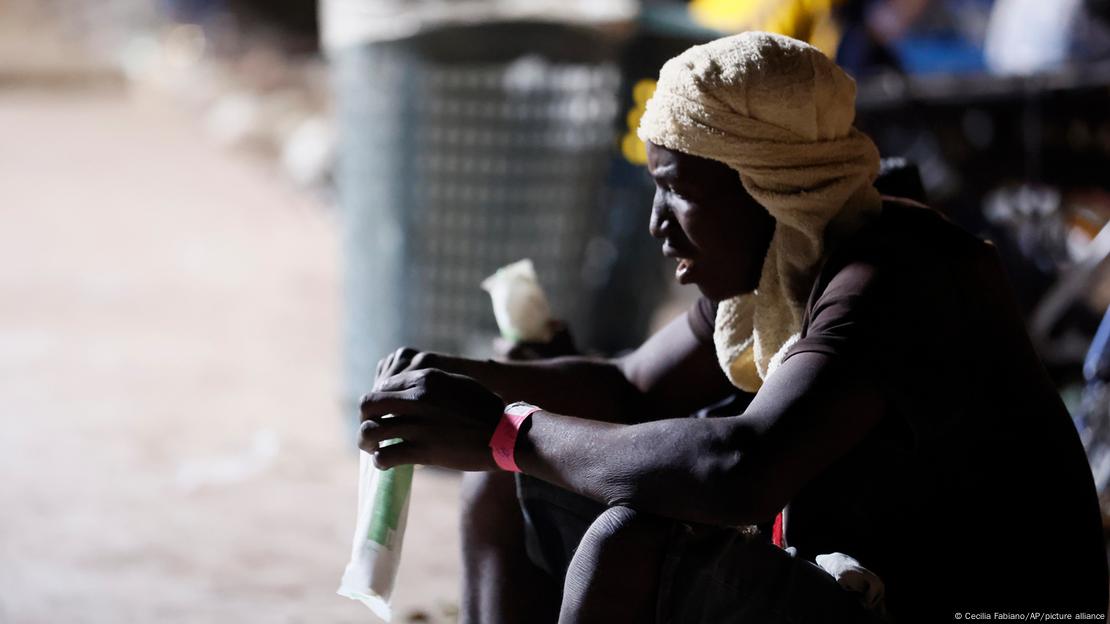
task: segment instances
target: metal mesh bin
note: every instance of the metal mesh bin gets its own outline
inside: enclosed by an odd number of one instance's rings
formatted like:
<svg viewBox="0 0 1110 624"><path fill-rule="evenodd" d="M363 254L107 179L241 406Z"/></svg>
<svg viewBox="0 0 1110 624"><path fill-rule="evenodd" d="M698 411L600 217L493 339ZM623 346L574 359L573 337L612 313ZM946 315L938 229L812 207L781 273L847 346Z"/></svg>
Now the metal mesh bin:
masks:
<svg viewBox="0 0 1110 624"><path fill-rule="evenodd" d="M447 352L479 353L496 331L487 295L478 288L481 280L501 265L525 257L532 258L557 315L576 323L589 307L582 283L583 252L601 224L597 201L613 145L619 72L595 34L553 25L531 24L457 28L404 41L362 45L334 53L341 130L338 180L345 239L346 341L350 397L367 389L377 359L402 343Z"/></svg>

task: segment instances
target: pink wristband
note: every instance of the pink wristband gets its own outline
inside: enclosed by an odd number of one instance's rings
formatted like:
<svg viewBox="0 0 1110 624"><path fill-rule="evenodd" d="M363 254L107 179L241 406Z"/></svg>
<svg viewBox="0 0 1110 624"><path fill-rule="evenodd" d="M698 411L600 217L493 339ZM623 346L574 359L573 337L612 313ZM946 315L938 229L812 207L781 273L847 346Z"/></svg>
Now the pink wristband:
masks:
<svg viewBox="0 0 1110 624"><path fill-rule="evenodd" d="M516 402L506 407L489 443L495 463L503 470L515 472L522 472L515 461L515 444L521 426L530 416L541 408L522 402Z"/></svg>

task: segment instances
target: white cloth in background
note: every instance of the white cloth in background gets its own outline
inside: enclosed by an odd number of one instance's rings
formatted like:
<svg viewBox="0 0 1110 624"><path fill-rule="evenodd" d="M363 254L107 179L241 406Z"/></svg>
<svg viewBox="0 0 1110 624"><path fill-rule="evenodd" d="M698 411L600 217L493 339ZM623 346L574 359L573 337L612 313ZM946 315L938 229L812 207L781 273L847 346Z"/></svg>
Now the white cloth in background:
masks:
<svg viewBox="0 0 1110 624"><path fill-rule="evenodd" d="M719 161L737 171L745 188L777 221L757 290L719 303L714 338L719 364L735 386L755 392L799 336L806 301L824 250L826 230L849 229L867 214L877 212L882 202L872 183L878 172L879 152L871 140L854 128L855 82L818 49L790 37L752 31L693 47L664 64L655 93L648 103L639 128L639 138L677 151Z"/></svg>

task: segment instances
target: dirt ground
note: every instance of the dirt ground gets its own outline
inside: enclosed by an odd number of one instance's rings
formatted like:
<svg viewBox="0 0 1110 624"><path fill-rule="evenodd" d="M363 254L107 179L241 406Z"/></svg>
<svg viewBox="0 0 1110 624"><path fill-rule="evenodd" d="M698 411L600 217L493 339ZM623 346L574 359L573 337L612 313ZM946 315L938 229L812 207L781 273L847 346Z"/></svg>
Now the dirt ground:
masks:
<svg viewBox="0 0 1110 624"><path fill-rule="evenodd" d="M140 102L119 91L0 91L0 387L0 623L377 622L365 607L334 594L349 549L355 510L357 456L339 410L339 260L337 222L328 208L291 189L265 166L206 143L193 118L155 103ZM396 600L397 621L449 621L457 596L456 475L418 470Z"/></svg>

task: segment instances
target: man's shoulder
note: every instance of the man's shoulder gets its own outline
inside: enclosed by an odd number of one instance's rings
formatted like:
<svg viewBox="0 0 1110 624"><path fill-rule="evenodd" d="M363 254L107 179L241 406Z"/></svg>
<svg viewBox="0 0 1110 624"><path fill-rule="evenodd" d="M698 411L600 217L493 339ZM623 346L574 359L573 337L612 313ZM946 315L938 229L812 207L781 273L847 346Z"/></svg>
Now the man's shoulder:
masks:
<svg viewBox="0 0 1110 624"><path fill-rule="evenodd" d="M856 232L830 249L813 285L805 316L810 320L819 312L839 311L851 312L857 321L869 320L893 327L918 326L926 319L950 318L966 302L977 297L975 285L986 279L996 279L998 263L993 261L994 251L989 244L952 222L940 212L912 200L885 196L882 210ZM936 331L940 331L941 325L933 322Z"/></svg>
<svg viewBox="0 0 1110 624"><path fill-rule="evenodd" d="M830 249L823 271L824 282L828 283L835 273L853 265L864 264L874 265L883 274L898 273L911 280L915 274L937 276L981 260L985 254L993 253L989 244L951 221L940 212L916 201L904 198L884 196L881 211L855 233Z"/></svg>
<svg viewBox="0 0 1110 624"><path fill-rule="evenodd" d="M881 212L876 220L874 232L894 250L903 252L948 251L935 257L926 257L922 259L934 262L953 257L952 253L963 253L974 255L981 252L987 245L983 240L953 222L936 209L909 199L885 196Z"/></svg>

